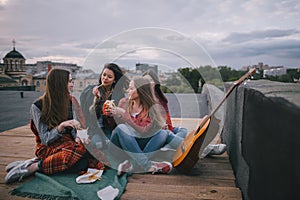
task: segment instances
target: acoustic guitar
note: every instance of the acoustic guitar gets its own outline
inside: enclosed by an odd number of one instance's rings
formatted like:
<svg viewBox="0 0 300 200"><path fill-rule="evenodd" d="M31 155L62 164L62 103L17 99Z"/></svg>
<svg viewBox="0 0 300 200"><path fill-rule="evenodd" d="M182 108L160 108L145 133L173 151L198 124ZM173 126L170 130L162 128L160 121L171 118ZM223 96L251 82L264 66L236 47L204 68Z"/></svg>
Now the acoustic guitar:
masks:
<svg viewBox="0 0 300 200"><path fill-rule="evenodd" d="M219 130L214 128L210 125L217 120L214 115L228 97L232 91L246 79L256 71L255 69L251 69L244 75L238 80L234 82L225 95L219 104L214 108L210 114L203 117L200 121L198 125L196 130L191 131L181 143L177 149L174 155L172 163L175 168L181 172L188 173L192 169L199 159L199 152L205 138L208 132L213 131L217 131Z"/></svg>

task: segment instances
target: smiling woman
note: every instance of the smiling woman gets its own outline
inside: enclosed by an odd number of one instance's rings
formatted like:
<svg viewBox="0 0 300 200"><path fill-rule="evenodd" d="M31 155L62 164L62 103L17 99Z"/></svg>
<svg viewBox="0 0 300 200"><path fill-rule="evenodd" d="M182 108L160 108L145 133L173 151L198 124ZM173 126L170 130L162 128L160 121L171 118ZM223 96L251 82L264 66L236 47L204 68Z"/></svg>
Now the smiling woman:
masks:
<svg viewBox="0 0 300 200"><path fill-rule="evenodd" d="M91 85L86 88L85 89L80 96L81 104L83 111L87 120L88 134L89 138L86 142L88 145L90 142L92 147L98 149L104 148L106 145L106 141L110 140L112 130L115 128L116 124L113 117L109 116L104 113L107 112L103 109L104 103L108 100L113 100L117 104L120 99L124 97L124 88L126 88L128 84L128 79L124 76L122 71L118 65L114 63L106 63L104 67L99 78L99 84L96 86Z"/></svg>
<svg viewBox="0 0 300 200"><path fill-rule="evenodd" d="M71 73L64 69L55 68L49 71L46 80L46 90L43 96L34 101L30 109L32 120L31 118L30 125L31 129L36 138L36 147L35 152L36 158L25 161L13 167L11 167L5 178L5 183L10 183L21 180L37 171L46 174L53 174L61 172L70 173L77 173L82 171L86 171L88 167L92 166L100 169L104 168L103 163L93 158L92 157L81 142L76 133L76 131L80 126L85 127L85 122L83 118L74 121L74 118L72 110L79 105L75 97L71 95L71 90L73 86Z"/></svg>

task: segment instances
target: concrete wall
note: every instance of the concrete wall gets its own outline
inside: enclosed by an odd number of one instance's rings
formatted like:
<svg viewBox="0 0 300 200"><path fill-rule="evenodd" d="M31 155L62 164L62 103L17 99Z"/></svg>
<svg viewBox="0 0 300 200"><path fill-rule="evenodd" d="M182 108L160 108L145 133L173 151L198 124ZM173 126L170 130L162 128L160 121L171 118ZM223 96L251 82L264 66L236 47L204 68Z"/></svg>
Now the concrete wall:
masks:
<svg viewBox="0 0 300 200"><path fill-rule="evenodd" d="M245 85L241 85L233 91L227 100L226 105L226 113L224 127L222 133L222 141L227 144L229 157L236 177L237 186L241 188L244 200L291 199L300 199L300 193L298 192L300 185L300 130L300 84L290 84L261 80L257 81L251 81ZM230 87L229 83L226 87Z"/></svg>

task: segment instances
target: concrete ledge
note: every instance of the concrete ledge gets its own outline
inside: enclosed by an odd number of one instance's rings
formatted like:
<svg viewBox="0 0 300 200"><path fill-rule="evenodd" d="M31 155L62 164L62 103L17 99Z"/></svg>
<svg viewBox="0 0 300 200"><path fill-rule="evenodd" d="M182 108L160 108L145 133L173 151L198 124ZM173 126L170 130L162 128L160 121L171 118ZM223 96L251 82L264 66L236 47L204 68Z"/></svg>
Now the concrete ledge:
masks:
<svg viewBox="0 0 300 200"><path fill-rule="evenodd" d="M299 146L300 136L299 132L300 106L300 84L289 84L260 80L258 81L252 81L235 89L227 100L225 121L222 136L223 141L227 144L229 157L235 174L238 188L239 186L243 194L243 199L252 199L256 200L263 199L300 199L298 188L300 184L300 164L299 155L300 151Z"/></svg>

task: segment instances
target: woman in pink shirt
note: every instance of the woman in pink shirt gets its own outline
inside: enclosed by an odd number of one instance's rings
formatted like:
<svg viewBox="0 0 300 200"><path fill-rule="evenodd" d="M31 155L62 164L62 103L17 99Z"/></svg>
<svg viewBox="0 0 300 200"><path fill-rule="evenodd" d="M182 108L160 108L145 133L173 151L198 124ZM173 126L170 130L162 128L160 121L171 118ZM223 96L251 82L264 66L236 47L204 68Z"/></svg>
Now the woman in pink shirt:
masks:
<svg viewBox="0 0 300 200"><path fill-rule="evenodd" d="M174 127L172 123L170 114L168 106L168 100L161 89L161 85L158 77L154 71L152 70L147 70L143 75L144 78L149 80L152 86L154 95L158 102L163 108L165 113L167 128L167 129L171 131L178 136L185 138L188 132L186 128L182 127ZM168 142L172 142L173 143L172 140L174 138L169 138ZM172 144L175 145L175 148L180 144Z"/></svg>
<svg viewBox="0 0 300 200"><path fill-rule="evenodd" d="M119 159L126 160L118 165L118 174L134 170L136 172L168 173L172 170L172 164L166 161L160 162L151 161L150 156L156 151L165 145L170 132L162 128L166 125L166 120L161 113L159 104L157 104L152 92L150 81L142 77L136 77L130 81L128 91L128 98L121 99L117 107L111 107L107 109L115 119L118 125L113 131L109 148L109 152L114 158L119 155ZM128 159L124 159L125 155Z"/></svg>

